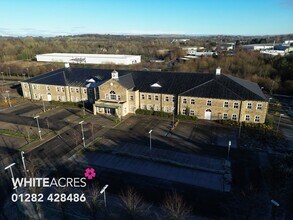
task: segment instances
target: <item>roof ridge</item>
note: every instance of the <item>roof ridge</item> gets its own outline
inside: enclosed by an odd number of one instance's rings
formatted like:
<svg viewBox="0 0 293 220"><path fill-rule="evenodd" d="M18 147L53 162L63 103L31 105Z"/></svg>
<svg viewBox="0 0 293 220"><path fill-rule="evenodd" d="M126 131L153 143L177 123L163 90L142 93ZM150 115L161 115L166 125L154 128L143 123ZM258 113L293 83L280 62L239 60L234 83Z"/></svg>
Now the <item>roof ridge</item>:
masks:
<svg viewBox="0 0 293 220"><path fill-rule="evenodd" d="M243 97L242 97L236 93L232 90L221 83L217 81L214 81L219 84L231 92L237 96L241 99L243 99ZM224 73L223 75L225 76Z"/></svg>
<svg viewBox="0 0 293 220"><path fill-rule="evenodd" d="M212 79L207 81L201 84L191 88L183 92L178 94L179 95L181 95L192 90L204 85L209 83L213 81L215 78Z"/></svg>
<svg viewBox="0 0 293 220"><path fill-rule="evenodd" d="M256 93L250 89L249 89L244 86L240 84L232 78L229 78L231 77L235 77L234 76L230 76L223 74L224 76L230 80L231 80L239 85L245 89L251 92L259 97L259 98L264 99L264 98L260 96ZM249 81L249 80L242 79L237 77L234 78L237 78L241 80L248 81L246 82L254 84L259 85L257 83Z"/></svg>

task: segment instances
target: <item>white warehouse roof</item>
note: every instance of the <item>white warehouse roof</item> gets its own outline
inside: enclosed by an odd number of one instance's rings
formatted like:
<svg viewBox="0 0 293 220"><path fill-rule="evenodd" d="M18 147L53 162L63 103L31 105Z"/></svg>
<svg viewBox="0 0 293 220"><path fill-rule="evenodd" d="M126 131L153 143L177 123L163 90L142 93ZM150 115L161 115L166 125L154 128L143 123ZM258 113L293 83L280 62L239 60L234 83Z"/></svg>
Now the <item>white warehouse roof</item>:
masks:
<svg viewBox="0 0 293 220"><path fill-rule="evenodd" d="M113 64L126 65L140 63L141 61L141 56L139 55L132 55L110 54L90 54L70 53L50 53L46 54L40 54L36 55L37 61L50 62L54 62L75 63L96 64Z"/></svg>

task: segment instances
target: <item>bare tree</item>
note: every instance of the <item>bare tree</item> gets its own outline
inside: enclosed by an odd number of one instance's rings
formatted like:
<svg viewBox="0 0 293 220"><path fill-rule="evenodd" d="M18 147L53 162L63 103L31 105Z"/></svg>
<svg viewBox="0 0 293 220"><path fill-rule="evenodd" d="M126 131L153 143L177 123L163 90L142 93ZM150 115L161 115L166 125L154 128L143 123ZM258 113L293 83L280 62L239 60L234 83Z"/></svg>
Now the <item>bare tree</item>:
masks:
<svg viewBox="0 0 293 220"><path fill-rule="evenodd" d="M32 142L31 141L31 132L30 128L26 127L25 126L25 131L24 135L28 143Z"/></svg>
<svg viewBox="0 0 293 220"><path fill-rule="evenodd" d="M90 122L87 124L89 124L91 132L91 136L93 140L94 138L94 123Z"/></svg>
<svg viewBox="0 0 293 220"><path fill-rule="evenodd" d="M40 161L38 159L32 158L32 157L30 154L29 156L26 160L27 175L29 178L33 178L37 176L38 176L38 175L40 171L39 166L40 168Z"/></svg>
<svg viewBox="0 0 293 220"><path fill-rule="evenodd" d="M182 220L187 219L191 211L191 208L187 206L183 199L182 195L181 197L177 192L172 192L171 194L167 194L163 203L163 205L162 207L166 215L167 215L168 219L175 220Z"/></svg>
<svg viewBox="0 0 293 220"><path fill-rule="evenodd" d="M73 138L75 142L75 147L77 147L81 139L81 136L79 132L75 130L73 132L74 135Z"/></svg>
<svg viewBox="0 0 293 220"><path fill-rule="evenodd" d="M38 176L40 172L40 168L39 170L40 165L40 161L36 159L32 158L31 154L26 161L27 175L28 178L34 178ZM39 219L42 219L43 214L42 216L41 206L37 200L35 203L35 210L38 215ZM40 191L41 193L42 188L37 186L33 186L35 187L30 187L30 193L33 194L38 194Z"/></svg>
<svg viewBox="0 0 293 220"><path fill-rule="evenodd" d="M126 212L128 218L132 220L133 219L139 218L148 214L149 214L149 210L151 206L149 206L145 205L141 196L132 188L127 188L126 191L123 191L120 196L121 202L121 204L123 208Z"/></svg>
<svg viewBox="0 0 293 220"><path fill-rule="evenodd" d="M50 126L48 117L46 117L45 120L46 124L48 129L50 129Z"/></svg>
<svg viewBox="0 0 293 220"><path fill-rule="evenodd" d="M103 200L100 198L102 198L100 195L100 190L101 190L98 184L96 183L91 185L88 190L88 194L87 198L86 203L85 203L88 209L90 210L91 214L91 219L94 220L96 219L97 212L103 207Z"/></svg>
<svg viewBox="0 0 293 220"><path fill-rule="evenodd" d="M65 206L66 203L61 201L59 198L57 205L60 209L62 217L62 219L66 219L65 210L66 207ZM66 193L66 190L68 189L61 187L56 187L55 189L58 194L60 195Z"/></svg>

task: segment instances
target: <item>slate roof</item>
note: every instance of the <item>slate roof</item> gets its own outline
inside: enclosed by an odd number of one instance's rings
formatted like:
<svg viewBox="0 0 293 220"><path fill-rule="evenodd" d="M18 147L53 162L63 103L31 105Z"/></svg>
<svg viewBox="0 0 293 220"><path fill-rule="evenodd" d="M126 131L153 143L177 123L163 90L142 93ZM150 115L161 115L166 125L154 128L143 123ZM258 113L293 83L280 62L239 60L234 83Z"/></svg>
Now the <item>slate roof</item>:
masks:
<svg viewBox="0 0 293 220"><path fill-rule="evenodd" d="M119 78L118 80L120 84L124 86L124 87L128 89L132 89L136 87L135 86L133 79L132 74L128 74L124 75L120 77Z"/></svg>
<svg viewBox="0 0 293 220"><path fill-rule="evenodd" d="M209 81L196 87L189 90L180 94L180 95L185 96L203 97L208 98L221 99L225 99L240 100L241 98L240 96L235 93L231 90L219 83L218 80L213 79Z"/></svg>
<svg viewBox="0 0 293 220"><path fill-rule="evenodd" d="M158 93L190 96L212 98L217 98L239 100L257 100L266 101L266 98L257 84L252 82L235 77L223 74L219 75L212 73L196 73L174 72L160 72L142 71L122 70L118 70L119 77L118 82L126 88L134 90L140 90L140 92L153 93ZM56 85L81 86L85 87L88 83L87 80L92 78L96 81L93 85L99 86L110 79L112 70L106 69L63 68L55 71L40 75L30 79L25 80L25 82L41 84ZM156 83L161 84L161 87L152 87L150 86Z"/></svg>

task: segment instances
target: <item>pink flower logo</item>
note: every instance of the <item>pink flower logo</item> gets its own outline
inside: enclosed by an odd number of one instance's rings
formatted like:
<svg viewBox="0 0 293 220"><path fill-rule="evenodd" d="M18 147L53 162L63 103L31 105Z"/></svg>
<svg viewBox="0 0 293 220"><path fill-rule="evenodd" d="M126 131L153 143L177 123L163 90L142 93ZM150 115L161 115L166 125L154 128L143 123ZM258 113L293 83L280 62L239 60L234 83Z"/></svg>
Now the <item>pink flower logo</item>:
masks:
<svg viewBox="0 0 293 220"><path fill-rule="evenodd" d="M86 168L85 173L84 174L86 178L90 180L94 178L96 175L94 168Z"/></svg>

